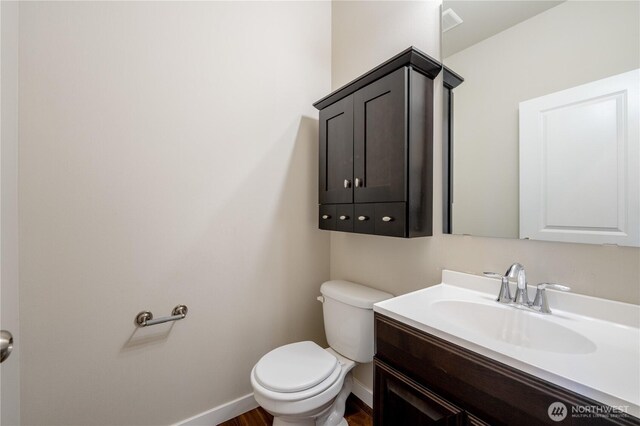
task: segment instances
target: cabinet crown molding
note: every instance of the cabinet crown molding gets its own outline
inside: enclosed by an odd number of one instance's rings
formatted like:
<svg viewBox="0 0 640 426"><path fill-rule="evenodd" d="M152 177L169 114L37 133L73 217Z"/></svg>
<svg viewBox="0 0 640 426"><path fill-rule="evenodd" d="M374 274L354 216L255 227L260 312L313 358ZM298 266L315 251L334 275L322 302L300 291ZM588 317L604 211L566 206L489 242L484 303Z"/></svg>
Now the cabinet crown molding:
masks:
<svg viewBox="0 0 640 426"><path fill-rule="evenodd" d="M374 81L404 66L410 66L417 71L433 80L438 75L442 68L442 64L438 61L421 51L411 46L383 63L324 97L313 104L314 107L320 110L353 93Z"/></svg>

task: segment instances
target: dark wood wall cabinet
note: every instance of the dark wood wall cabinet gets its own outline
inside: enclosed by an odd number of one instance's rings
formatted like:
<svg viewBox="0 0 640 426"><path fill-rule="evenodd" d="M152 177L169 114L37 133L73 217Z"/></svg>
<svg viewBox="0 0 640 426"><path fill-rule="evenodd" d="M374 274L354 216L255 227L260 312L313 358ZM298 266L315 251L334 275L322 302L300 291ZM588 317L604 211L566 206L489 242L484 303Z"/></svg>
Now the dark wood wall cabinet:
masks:
<svg viewBox="0 0 640 426"><path fill-rule="evenodd" d="M379 314L375 314L376 354L374 358L374 426L427 425L574 425L640 425L640 419L624 413L602 416L572 416L572 407L602 407L605 414L609 407L581 395L508 366ZM559 401L566 406L566 417L560 421L552 420L549 414L549 405Z"/></svg>
<svg viewBox="0 0 640 426"><path fill-rule="evenodd" d="M433 80L441 70L440 63L411 47L362 76L313 104L320 110L319 127L320 162L319 171L319 229L400 237L432 236L433 151Z"/></svg>
<svg viewBox="0 0 640 426"><path fill-rule="evenodd" d="M443 149L442 159L443 175L443 233L453 234L452 225L453 180L453 144L454 116L453 112L454 104L454 89L464 82L464 78L445 66L443 66L443 121L442 125Z"/></svg>

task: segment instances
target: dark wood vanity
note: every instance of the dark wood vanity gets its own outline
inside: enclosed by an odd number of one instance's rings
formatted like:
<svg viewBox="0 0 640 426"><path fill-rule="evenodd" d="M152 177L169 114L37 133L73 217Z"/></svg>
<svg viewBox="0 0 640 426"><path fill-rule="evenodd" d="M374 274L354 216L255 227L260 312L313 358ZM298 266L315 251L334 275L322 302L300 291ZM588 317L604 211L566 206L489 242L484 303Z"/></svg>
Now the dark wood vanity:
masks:
<svg viewBox="0 0 640 426"><path fill-rule="evenodd" d="M319 229L400 237L432 236L433 152L433 80L441 70L441 64L415 48L411 47L314 104L319 111Z"/></svg>
<svg viewBox="0 0 640 426"><path fill-rule="evenodd" d="M513 368L382 315L375 313L376 354L374 360L374 426L433 425L508 425L525 426L542 424L603 425L640 425L640 419L623 413L603 417L585 416L572 416L572 407L609 407L586 397ZM548 412L550 405L555 402L562 402L568 411L566 418L560 421L553 421Z"/></svg>

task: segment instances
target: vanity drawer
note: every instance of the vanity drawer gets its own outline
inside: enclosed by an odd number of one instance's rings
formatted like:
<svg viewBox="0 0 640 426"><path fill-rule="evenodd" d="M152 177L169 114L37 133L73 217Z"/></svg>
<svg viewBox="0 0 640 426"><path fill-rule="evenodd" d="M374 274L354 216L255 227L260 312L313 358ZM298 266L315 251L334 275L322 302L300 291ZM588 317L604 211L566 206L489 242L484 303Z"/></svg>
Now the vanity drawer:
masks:
<svg viewBox="0 0 640 426"><path fill-rule="evenodd" d="M407 203L403 202L395 203L367 203L345 204L325 204L319 205L319 229L329 230L397 237L408 237L407 218Z"/></svg>
<svg viewBox="0 0 640 426"><path fill-rule="evenodd" d="M406 237L406 203L379 203L374 205L374 220L375 234L379 235L401 237Z"/></svg>
<svg viewBox="0 0 640 426"><path fill-rule="evenodd" d="M581 395L533 376L461 347L376 313L375 317L376 359L388 365L469 413L490 424L518 425L556 424L639 425L640 419L629 415L601 418L583 418L571 416L572 407L596 406L600 408L604 405ZM547 410L553 402L563 402L570 414L560 423L551 420Z"/></svg>
<svg viewBox="0 0 640 426"><path fill-rule="evenodd" d="M325 230L336 230L336 205L319 205L319 228Z"/></svg>
<svg viewBox="0 0 640 426"><path fill-rule="evenodd" d="M354 225L354 208L353 204L337 204L336 207L336 230L346 232L352 232Z"/></svg>
<svg viewBox="0 0 640 426"><path fill-rule="evenodd" d="M404 237L406 232L405 228L406 220L406 203L363 203L354 205L354 221L353 228L354 232L388 236Z"/></svg>
<svg viewBox="0 0 640 426"><path fill-rule="evenodd" d="M375 225L374 221L375 215L375 204L356 204L354 208L354 232L360 233L373 234L375 233Z"/></svg>

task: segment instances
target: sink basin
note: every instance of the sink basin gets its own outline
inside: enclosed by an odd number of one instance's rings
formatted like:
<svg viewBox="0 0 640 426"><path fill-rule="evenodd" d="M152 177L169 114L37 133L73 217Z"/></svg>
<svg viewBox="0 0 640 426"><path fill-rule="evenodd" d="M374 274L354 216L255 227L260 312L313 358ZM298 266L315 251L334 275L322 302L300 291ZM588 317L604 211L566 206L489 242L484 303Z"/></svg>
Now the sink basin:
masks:
<svg viewBox="0 0 640 426"><path fill-rule="evenodd" d="M498 340L520 347L549 352L572 354L587 354L596 351L596 345L589 339L581 334L561 325L549 321L538 314L507 306L493 305L455 300L441 300L433 303L430 308L434 314L441 315L443 319L455 326Z"/></svg>

